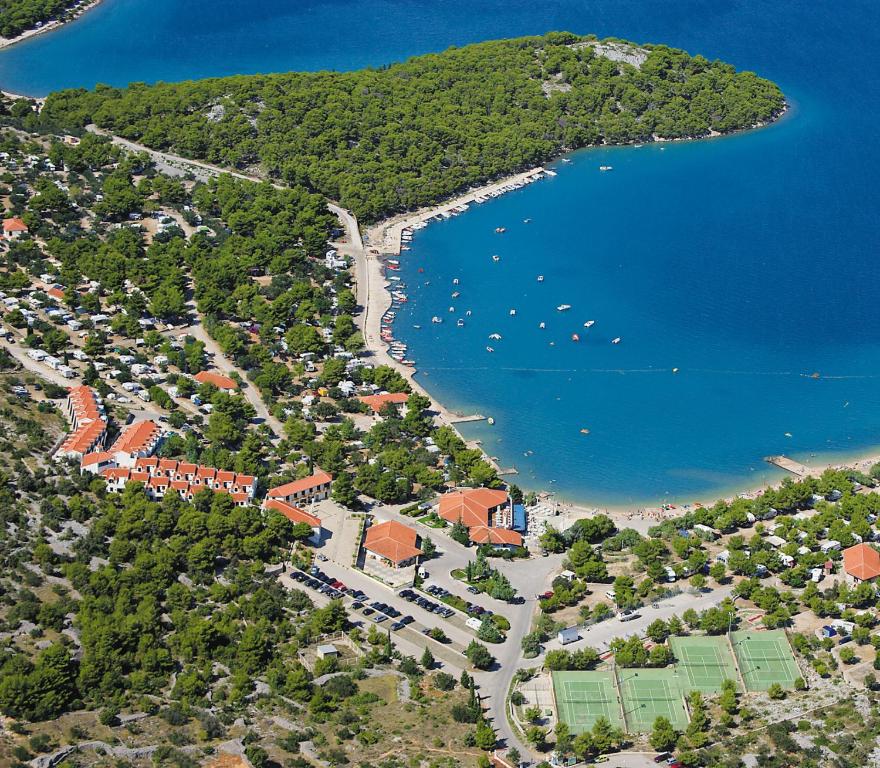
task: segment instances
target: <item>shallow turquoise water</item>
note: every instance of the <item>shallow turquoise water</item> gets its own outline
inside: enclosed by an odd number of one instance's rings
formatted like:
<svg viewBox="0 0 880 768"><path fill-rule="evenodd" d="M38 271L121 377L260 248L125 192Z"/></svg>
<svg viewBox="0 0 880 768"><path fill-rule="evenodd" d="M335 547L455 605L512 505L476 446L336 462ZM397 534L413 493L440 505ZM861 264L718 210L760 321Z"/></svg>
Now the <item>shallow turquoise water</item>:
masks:
<svg viewBox="0 0 880 768"><path fill-rule="evenodd" d="M554 487L567 498L621 504L662 497L685 501L774 477L761 460L766 454L850 453L880 443L880 322L874 279L877 233L879 10L871 3L728 2L482 2L407 0L302 3L256 0L244 6L231 0L107 0L76 24L0 53L0 85L9 90L40 94L57 87L293 69L352 68L482 39L563 29L666 43L758 71L780 83L794 106L782 123L748 134L703 142L581 152L558 166L559 175L420 232L402 270L412 294L398 332L410 343L424 384L444 402L494 415L497 425L468 427L503 464L518 466L522 485ZM468 308L474 311L463 329L451 322ZM452 277L460 278L461 298L451 301ZM566 315L553 309L562 302L574 306ZM435 313L447 319L440 327L429 323Z"/></svg>

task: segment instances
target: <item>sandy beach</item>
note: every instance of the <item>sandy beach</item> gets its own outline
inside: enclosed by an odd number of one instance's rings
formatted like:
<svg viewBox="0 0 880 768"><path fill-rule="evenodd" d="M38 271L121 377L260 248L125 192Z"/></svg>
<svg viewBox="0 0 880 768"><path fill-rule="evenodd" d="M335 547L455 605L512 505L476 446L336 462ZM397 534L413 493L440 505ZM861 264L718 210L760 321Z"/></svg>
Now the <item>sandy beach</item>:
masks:
<svg viewBox="0 0 880 768"><path fill-rule="evenodd" d="M89 2L85 2L76 7L73 16L65 21L56 20L47 22L40 27L27 30L13 38L8 38L0 37L0 50L11 46L43 33L55 30L68 23L75 20L88 11L100 4L103 0L90 0Z"/></svg>

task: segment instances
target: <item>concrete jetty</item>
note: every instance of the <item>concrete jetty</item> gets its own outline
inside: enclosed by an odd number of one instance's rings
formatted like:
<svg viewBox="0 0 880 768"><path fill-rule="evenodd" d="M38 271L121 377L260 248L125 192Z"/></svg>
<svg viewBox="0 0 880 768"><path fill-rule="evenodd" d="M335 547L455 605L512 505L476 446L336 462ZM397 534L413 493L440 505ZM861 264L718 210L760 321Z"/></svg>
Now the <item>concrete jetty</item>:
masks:
<svg viewBox="0 0 880 768"><path fill-rule="evenodd" d="M820 473L801 463L782 455L764 457L766 462L778 467L795 475L800 478L804 478L810 476L814 476Z"/></svg>

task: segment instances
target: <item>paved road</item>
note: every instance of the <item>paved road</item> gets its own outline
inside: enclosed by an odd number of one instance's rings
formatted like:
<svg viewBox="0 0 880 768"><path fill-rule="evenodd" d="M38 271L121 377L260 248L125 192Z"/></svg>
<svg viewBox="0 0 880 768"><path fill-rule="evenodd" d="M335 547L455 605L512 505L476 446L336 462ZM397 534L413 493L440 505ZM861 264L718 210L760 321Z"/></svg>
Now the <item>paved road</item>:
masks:
<svg viewBox="0 0 880 768"><path fill-rule="evenodd" d="M182 327L175 328L173 335L178 337L191 336L204 343L206 352L221 368L221 373L235 371L246 384L239 390L243 396L252 406L256 414L279 438L283 436L283 424L270 413L257 388L248 381L246 372L225 355L217 342L206 331L199 315L196 312L197 321Z"/></svg>

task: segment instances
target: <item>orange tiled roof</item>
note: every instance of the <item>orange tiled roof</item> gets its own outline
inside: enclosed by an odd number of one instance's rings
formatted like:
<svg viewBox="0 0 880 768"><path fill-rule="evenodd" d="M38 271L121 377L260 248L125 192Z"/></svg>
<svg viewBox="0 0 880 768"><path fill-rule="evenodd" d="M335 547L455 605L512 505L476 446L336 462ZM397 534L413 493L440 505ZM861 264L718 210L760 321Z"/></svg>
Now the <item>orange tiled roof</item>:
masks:
<svg viewBox="0 0 880 768"><path fill-rule="evenodd" d="M844 570L850 575L860 580L865 581L871 580L880 576L880 553L872 547L864 543L860 543L843 551Z"/></svg>
<svg viewBox="0 0 880 768"><path fill-rule="evenodd" d="M109 468L102 470L101 475L109 480L122 478L128 480L131 474L131 470L126 468Z"/></svg>
<svg viewBox="0 0 880 768"><path fill-rule="evenodd" d="M469 529L470 540L477 544L503 545L522 546L522 537L518 532L508 529L483 526L474 526Z"/></svg>
<svg viewBox="0 0 880 768"><path fill-rule="evenodd" d="M107 426L106 422L102 420L97 420L88 422L79 427L68 436L59 448L59 453L79 453L84 454L89 453L101 438Z"/></svg>
<svg viewBox="0 0 880 768"><path fill-rule="evenodd" d="M367 531L364 542L364 548L394 563L399 563L413 558L421 554L421 550L415 546L417 535L416 531L396 521L388 521L369 527Z"/></svg>
<svg viewBox="0 0 880 768"><path fill-rule="evenodd" d="M52 287L46 291L47 295L52 297L56 299L63 300L64 296L64 291L58 288Z"/></svg>
<svg viewBox="0 0 880 768"><path fill-rule="evenodd" d="M27 232L28 229L24 221L20 218L13 217L15 218L8 218L3 220L3 228L4 232Z"/></svg>
<svg viewBox="0 0 880 768"><path fill-rule="evenodd" d="M161 432L160 427L154 422L149 420L134 423L125 428L111 447L110 450L114 452L119 451L130 454L148 449Z"/></svg>
<svg viewBox="0 0 880 768"><path fill-rule="evenodd" d="M321 519L297 507L277 499L266 499L263 504L263 508L274 510L280 513L293 523L305 523L313 527L321 527Z"/></svg>
<svg viewBox="0 0 880 768"><path fill-rule="evenodd" d="M457 490L440 496L439 512L440 516L450 522L461 521L466 527L481 526L489 526L489 510L508 502L508 495L506 491L483 488Z"/></svg>
<svg viewBox="0 0 880 768"><path fill-rule="evenodd" d="M405 393L385 393L358 397L359 400L369 406L374 413L379 413L386 403L402 404L407 402L409 395Z"/></svg>
<svg viewBox="0 0 880 768"><path fill-rule="evenodd" d="M267 496L272 497L285 497L297 493L313 489L332 481L332 476L324 471L321 470L308 477L290 482L280 486L272 488L268 491Z"/></svg>
<svg viewBox="0 0 880 768"><path fill-rule="evenodd" d="M81 466L84 467L102 463L106 461L112 461L113 458L111 453L107 451L102 451L98 452L94 452L86 454L81 461Z"/></svg>
<svg viewBox="0 0 880 768"><path fill-rule="evenodd" d="M200 383L212 384L219 389L236 390L239 388L237 382L231 378L227 376L213 372L207 371L202 371L195 375L194 379Z"/></svg>

